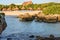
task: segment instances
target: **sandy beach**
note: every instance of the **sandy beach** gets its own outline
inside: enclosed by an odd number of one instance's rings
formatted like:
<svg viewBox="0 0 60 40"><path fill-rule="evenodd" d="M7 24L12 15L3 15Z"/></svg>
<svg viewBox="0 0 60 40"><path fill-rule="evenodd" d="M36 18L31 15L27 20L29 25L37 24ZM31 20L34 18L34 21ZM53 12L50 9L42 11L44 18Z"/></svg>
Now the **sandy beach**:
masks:
<svg viewBox="0 0 60 40"><path fill-rule="evenodd" d="M5 15L13 15L11 16L17 15L18 17L19 14L23 14L28 13L32 15L37 13L41 11L1 11L5 13Z"/></svg>

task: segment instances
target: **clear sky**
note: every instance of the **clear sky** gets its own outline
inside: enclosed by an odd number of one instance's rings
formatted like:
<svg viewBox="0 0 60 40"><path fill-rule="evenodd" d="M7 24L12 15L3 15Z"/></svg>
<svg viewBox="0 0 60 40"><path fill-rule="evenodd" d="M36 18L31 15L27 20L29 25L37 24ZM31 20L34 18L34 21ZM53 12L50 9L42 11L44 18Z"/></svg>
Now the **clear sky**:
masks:
<svg viewBox="0 0 60 40"><path fill-rule="evenodd" d="M11 4L12 3L17 4L21 4L26 1L30 1L28 0L0 0L0 4ZM52 2L60 2L60 0L32 0L33 3L41 3Z"/></svg>

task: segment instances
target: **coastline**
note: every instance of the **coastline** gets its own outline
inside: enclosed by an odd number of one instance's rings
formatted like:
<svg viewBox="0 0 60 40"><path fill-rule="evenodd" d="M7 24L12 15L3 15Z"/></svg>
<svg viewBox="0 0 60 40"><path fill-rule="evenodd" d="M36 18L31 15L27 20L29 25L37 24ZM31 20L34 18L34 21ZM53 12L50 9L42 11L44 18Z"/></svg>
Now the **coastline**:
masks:
<svg viewBox="0 0 60 40"><path fill-rule="evenodd" d="M3 11L1 12L5 13L5 15L17 16L20 14L28 13L32 15L37 13L41 11Z"/></svg>

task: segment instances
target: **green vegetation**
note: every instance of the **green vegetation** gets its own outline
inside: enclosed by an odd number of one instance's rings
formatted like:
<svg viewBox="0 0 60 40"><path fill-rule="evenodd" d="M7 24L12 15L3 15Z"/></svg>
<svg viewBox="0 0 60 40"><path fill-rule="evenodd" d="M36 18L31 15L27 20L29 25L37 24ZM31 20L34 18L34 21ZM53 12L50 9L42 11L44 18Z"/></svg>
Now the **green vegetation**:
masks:
<svg viewBox="0 0 60 40"><path fill-rule="evenodd" d="M58 3L51 3L43 9L43 13L48 14L60 14L60 4Z"/></svg>
<svg viewBox="0 0 60 40"><path fill-rule="evenodd" d="M1 5L0 3L0 11L1 11L4 5Z"/></svg>
<svg viewBox="0 0 60 40"><path fill-rule="evenodd" d="M11 5L4 5L0 4L0 11L2 11L5 7L5 10L9 9L10 10L15 10L13 9L17 10L15 9L17 6L18 10L23 10L20 8L24 7L25 10L31 10L29 9L34 10L38 10L38 9L43 11L43 13L48 14L57 14L55 13L60 14L60 3L57 3L51 2L49 3L37 4L30 4L25 6L21 5L9 4Z"/></svg>

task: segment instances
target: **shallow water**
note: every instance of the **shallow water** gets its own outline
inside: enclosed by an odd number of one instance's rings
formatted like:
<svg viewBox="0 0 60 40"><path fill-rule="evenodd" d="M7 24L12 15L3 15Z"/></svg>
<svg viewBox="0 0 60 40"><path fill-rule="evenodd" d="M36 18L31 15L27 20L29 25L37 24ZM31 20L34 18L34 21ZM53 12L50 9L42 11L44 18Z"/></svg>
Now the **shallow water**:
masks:
<svg viewBox="0 0 60 40"><path fill-rule="evenodd" d="M42 36L47 37L51 34L52 34L56 37L60 37L60 23L49 23L37 22L33 21L27 22L18 21L20 20L17 18L14 17L16 16L6 16L5 19L6 17L7 27L6 28L1 35L3 37L4 37L8 36L12 34L17 34L15 33L19 34L17 33L22 34L27 34L32 35L30 34L34 35L38 35Z"/></svg>

